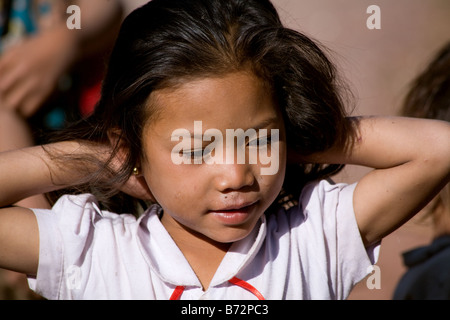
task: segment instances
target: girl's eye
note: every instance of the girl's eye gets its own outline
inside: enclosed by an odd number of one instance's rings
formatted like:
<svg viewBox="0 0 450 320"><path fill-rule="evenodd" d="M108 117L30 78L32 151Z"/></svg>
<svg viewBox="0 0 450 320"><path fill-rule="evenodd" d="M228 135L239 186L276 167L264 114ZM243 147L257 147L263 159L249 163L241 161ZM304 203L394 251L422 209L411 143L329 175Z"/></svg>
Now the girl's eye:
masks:
<svg viewBox="0 0 450 320"><path fill-rule="evenodd" d="M183 157L185 157L189 159L199 159L203 157L203 149L198 149L200 150L183 150L182 153Z"/></svg>
<svg viewBox="0 0 450 320"><path fill-rule="evenodd" d="M271 144L272 140L271 141L271 136L265 136L258 139L258 145L261 147L267 146L267 145Z"/></svg>
<svg viewBox="0 0 450 320"><path fill-rule="evenodd" d="M271 136L265 136L249 141L248 146L251 147L257 147L262 148L260 147L265 147L271 144Z"/></svg>

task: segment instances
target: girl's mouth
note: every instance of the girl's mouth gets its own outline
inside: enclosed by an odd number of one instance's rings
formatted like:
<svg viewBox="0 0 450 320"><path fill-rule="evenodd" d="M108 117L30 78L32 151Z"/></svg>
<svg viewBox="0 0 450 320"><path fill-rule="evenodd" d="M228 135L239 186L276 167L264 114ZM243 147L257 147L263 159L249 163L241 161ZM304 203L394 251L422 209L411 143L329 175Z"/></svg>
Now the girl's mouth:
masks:
<svg viewBox="0 0 450 320"><path fill-rule="evenodd" d="M209 211L214 217L222 223L226 225L239 225L245 222L250 216L257 204L257 200L256 202L240 205L229 206L222 209Z"/></svg>

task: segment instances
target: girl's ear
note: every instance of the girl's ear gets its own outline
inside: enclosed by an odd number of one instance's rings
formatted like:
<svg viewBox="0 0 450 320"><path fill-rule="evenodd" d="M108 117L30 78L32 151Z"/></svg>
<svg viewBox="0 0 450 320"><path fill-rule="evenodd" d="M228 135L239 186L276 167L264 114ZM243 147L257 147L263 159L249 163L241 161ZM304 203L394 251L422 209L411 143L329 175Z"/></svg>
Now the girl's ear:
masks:
<svg viewBox="0 0 450 320"><path fill-rule="evenodd" d="M120 187L121 191L133 197L144 200L148 201L157 202L149 189L144 176L142 175L141 170L140 164L134 164L137 171L132 174L124 185ZM122 133L120 129L112 129L108 131L108 140L109 140L111 149L115 151L114 159L112 161L112 166L116 169L122 167L127 159L128 148L124 144L122 138Z"/></svg>

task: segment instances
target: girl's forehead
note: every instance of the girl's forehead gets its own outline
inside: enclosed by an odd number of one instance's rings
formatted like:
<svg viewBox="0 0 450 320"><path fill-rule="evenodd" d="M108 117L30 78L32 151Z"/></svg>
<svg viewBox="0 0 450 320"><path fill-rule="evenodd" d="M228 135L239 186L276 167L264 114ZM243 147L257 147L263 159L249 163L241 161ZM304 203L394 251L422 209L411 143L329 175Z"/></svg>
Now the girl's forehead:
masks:
<svg viewBox="0 0 450 320"><path fill-rule="evenodd" d="M218 77L199 78L187 81L177 86L158 90L152 93L149 100L150 113L157 113L158 117L152 120L175 124L185 122L202 121L224 125L228 124L231 128L240 122L244 124L261 115L273 117L277 112L272 92L263 81L251 73L245 72L237 72Z"/></svg>

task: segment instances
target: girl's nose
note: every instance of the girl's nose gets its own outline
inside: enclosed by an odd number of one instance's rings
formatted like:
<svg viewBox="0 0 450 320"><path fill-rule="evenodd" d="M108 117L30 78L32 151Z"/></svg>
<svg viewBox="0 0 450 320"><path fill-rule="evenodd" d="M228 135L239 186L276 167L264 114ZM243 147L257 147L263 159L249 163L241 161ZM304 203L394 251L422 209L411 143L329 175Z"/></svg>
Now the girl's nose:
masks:
<svg viewBox="0 0 450 320"><path fill-rule="evenodd" d="M255 177L251 169L251 165L245 164L221 164L220 167L221 167L216 178L216 186L218 190L222 192L239 190L243 188L252 186L255 182Z"/></svg>

